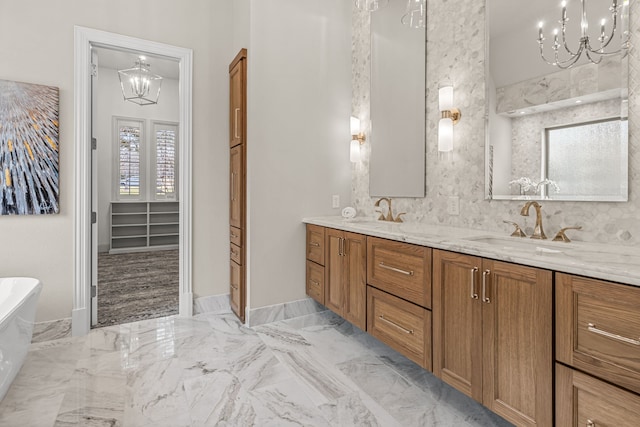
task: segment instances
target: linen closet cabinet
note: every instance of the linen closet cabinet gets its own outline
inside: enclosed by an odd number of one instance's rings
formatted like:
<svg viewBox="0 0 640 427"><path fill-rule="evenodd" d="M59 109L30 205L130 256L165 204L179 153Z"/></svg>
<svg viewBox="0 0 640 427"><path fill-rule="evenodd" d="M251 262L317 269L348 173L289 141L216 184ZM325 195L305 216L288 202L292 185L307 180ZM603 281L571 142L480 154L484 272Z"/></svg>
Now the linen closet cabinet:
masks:
<svg viewBox="0 0 640 427"><path fill-rule="evenodd" d="M230 207L229 213L230 231L230 302L232 310L244 324L245 319L246 297L246 258L245 254L246 246L246 97L247 49L241 49L229 66L230 90L230 109L229 113L230 123L229 135L230 139L230 191L229 195Z"/></svg>

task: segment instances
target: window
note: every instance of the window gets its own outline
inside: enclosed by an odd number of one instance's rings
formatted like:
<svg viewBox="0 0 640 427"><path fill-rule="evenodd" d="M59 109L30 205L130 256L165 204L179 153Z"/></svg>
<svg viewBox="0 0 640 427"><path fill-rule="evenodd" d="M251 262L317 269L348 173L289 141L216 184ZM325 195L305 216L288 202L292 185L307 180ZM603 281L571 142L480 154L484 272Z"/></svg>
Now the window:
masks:
<svg viewBox="0 0 640 427"><path fill-rule="evenodd" d="M113 117L115 141L117 146L113 178L115 200L139 200L143 201L164 200L177 201L178 173L177 169L178 161L178 124L173 122L149 121L149 133L146 132L147 121L120 117Z"/></svg>
<svg viewBox="0 0 640 427"><path fill-rule="evenodd" d="M177 124L171 123L153 122L154 154L154 180L155 184L154 195L154 199L159 199L176 200L177 176L177 141L178 129Z"/></svg>
<svg viewBox="0 0 640 427"><path fill-rule="evenodd" d="M115 119L118 151L117 152L117 159L116 176L118 180L117 189L117 199L141 199L143 194L142 189L143 182L142 178L144 169L143 155L144 127L142 121L128 120L118 118Z"/></svg>

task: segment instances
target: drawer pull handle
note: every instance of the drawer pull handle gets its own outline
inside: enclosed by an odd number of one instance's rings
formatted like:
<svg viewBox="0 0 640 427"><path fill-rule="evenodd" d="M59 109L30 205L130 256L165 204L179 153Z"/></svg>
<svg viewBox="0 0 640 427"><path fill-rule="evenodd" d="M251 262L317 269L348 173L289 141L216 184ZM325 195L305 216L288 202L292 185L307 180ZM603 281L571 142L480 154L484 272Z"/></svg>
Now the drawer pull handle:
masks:
<svg viewBox="0 0 640 427"><path fill-rule="evenodd" d="M311 283L317 286L321 285L320 284L319 282L312 280L310 280Z"/></svg>
<svg viewBox="0 0 640 427"><path fill-rule="evenodd" d="M640 340L629 338L599 329L594 325L596 324L588 323L588 331L616 340L624 342L633 345L640 346Z"/></svg>
<svg viewBox="0 0 640 427"><path fill-rule="evenodd" d="M380 264L379 262L379 267L386 269L403 274L410 276L412 276L414 275L414 271L408 271L389 266L385 265L382 261Z"/></svg>
<svg viewBox="0 0 640 427"><path fill-rule="evenodd" d="M476 288L475 284L476 284L475 276L478 270L478 267L475 267L470 270L471 277L470 278L470 289L471 289L470 293L470 297L473 299L478 299L479 297L477 293L475 288Z"/></svg>
<svg viewBox="0 0 640 427"><path fill-rule="evenodd" d="M310 246L319 247L320 247L320 244L316 242L310 242Z"/></svg>
<svg viewBox="0 0 640 427"><path fill-rule="evenodd" d="M595 421L594 423L591 419L587 419L586 426L587 427L596 427Z"/></svg>
<svg viewBox="0 0 640 427"><path fill-rule="evenodd" d="M483 302L489 304L491 299L486 296L487 278L490 274L490 270L486 269L488 270L483 271L482 276L482 300Z"/></svg>
<svg viewBox="0 0 640 427"><path fill-rule="evenodd" d="M232 288L237 291L238 290L238 286L236 285L231 284L231 288Z"/></svg>
<svg viewBox="0 0 640 427"><path fill-rule="evenodd" d="M236 252L237 251L231 250L231 254L235 256L239 254Z"/></svg>
<svg viewBox="0 0 640 427"><path fill-rule="evenodd" d="M238 237L238 236L233 233L231 233L230 236L233 240L234 239Z"/></svg>
<svg viewBox="0 0 640 427"><path fill-rule="evenodd" d="M413 330L409 330L403 327L392 321L385 318L384 315L379 315L378 318L383 321L393 326L407 334L414 334L414 332Z"/></svg>

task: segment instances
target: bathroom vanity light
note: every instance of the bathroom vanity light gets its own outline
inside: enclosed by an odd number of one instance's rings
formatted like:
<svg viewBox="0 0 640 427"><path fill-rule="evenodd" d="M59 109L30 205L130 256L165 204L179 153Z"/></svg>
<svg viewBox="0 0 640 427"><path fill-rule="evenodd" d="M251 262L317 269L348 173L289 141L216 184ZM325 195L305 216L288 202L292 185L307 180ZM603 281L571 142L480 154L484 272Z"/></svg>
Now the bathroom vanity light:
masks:
<svg viewBox="0 0 640 427"><path fill-rule="evenodd" d="M457 124L460 119L461 115L460 111L456 108L453 107L453 86L449 85L439 88L439 108L441 112L441 118L439 122L438 133L438 152L447 153L453 151L453 125Z"/></svg>
<svg viewBox="0 0 640 427"><path fill-rule="evenodd" d="M118 71L122 91L124 100L132 102L141 106L157 104L162 81L162 77L150 72L150 64L146 63L146 57L140 55L133 68Z"/></svg>
<svg viewBox="0 0 640 427"><path fill-rule="evenodd" d="M411 28L426 28L427 10L426 0L408 0L405 14L401 17L401 23Z"/></svg>
<svg viewBox="0 0 640 427"><path fill-rule="evenodd" d="M366 139L365 135L361 130L361 124L359 119L355 117L351 116L350 121L350 125L352 138L350 144L350 161L354 163L360 161L360 146L364 143Z"/></svg>

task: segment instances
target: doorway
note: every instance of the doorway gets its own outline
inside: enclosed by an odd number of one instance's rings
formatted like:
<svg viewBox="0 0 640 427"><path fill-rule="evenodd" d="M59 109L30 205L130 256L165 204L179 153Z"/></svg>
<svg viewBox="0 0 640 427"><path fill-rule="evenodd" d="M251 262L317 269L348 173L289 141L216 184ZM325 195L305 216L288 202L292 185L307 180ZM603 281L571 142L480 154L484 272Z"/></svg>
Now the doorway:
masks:
<svg viewBox="0 0 640 427"><path fill-rule="evenodd" d="M96 208L92 203L92 175L95 169L92 165L91 102L91 76L94 71L91 65L92 51L98 48L130 52L137 54L143 53L177 62L178 66L178 115L177 138L178 158L177 191L180 201L177 208L178 224L178 256L179 274L178 283L179 315L192 316L191 250L191 106L192 50L76 26L75 31L75 71L74 80L75 100L74 105L76 170L75 178L76 200L75 206L74 271L74 296L72 318L72 335L83 335L89 332L92 318L92 296L96 291L97 269L92 268L97 265L98 240L97 235L97 226L93 224L92 215ZM149 216L149 209L161 209L155 213L165 214L170 212L164 210L170 201L165 200L163 206L145 206L145 215ZM156 241L167 243L166 235ZM125 185L131 189L133 181L129 180Z"/></svg>
<svg viewBox="0 0 640 427"><path fill-rule="evenodd" d="M92 152L92 203L96 221L92 226L97 228L97 247L92 241L92 251L97 249L97 256L92 256L92 281L97 287L92 303L92 327L101 327L178 314L179 284L179 198L178 190L179 73L177 61L152 55L148 52L133 52L101 47L92 47L92 61L94 72L92 78L92 133L95 143ZM135 77L151 83L148 89L135 85ZM133 96L127 101L124 96Z"/></svg>

